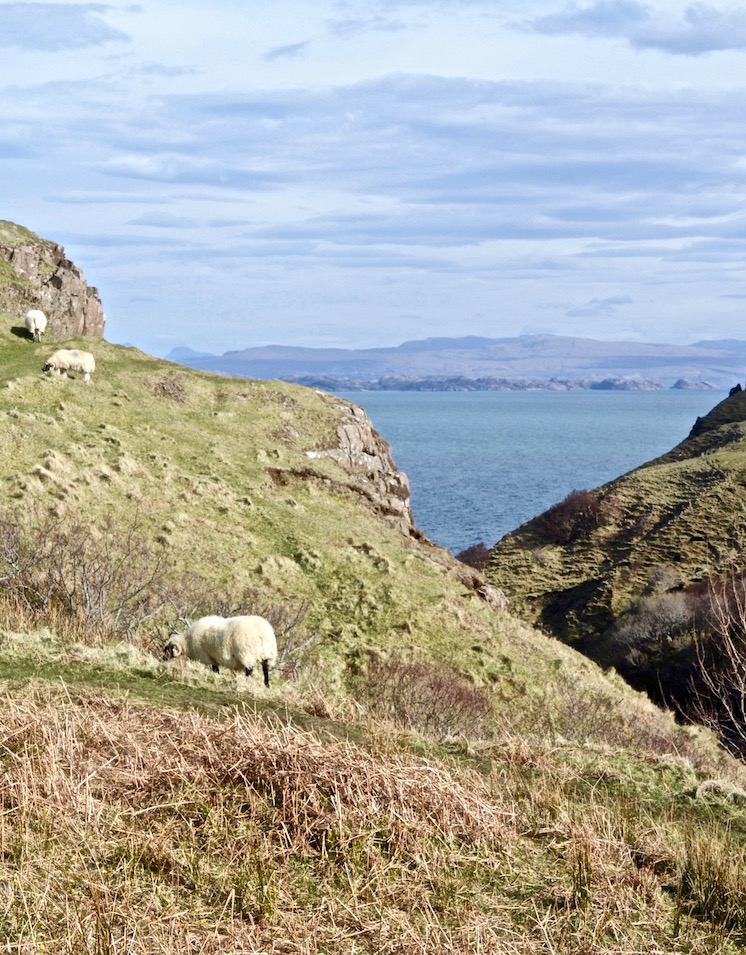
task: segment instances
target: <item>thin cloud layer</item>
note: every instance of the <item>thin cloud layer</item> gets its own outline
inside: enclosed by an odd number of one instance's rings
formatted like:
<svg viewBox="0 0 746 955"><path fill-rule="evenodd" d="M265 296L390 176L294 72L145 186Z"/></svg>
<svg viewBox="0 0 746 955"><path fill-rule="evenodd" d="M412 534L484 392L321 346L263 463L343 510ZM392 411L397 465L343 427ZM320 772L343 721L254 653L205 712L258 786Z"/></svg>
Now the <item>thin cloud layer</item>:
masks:
<svg viewBox="0 0 746 955"><path fill-rule="evenodd" d="M567 316L573 318L593 318L611 315L617 307L629 305L633 304L633 299L627 296L613 296L605 298L594 298L582 306L569 309L566 313Z"/></svg>
<svg viewBox="0 0 746 955"><path fill-rule="evenodd" d="M93 4L2 3L0 7L0 48L14 47L27 50L51 52L77 49L115 42L126 42L129 38L125 33L107 24L103 16L113 8L107 5Z"/></svg>
<svg viewBox="0 0 746 955"><path fill-rule="evenodd" d="M298 0L275 7L221 0L209 7L186 0L175 24L170 6L155 0L146 7L127 3L54 5L54 16L68 20L52 56L39 57L32 25L9 46L11 16L40 23L50 4L0 4L7 53L0 77L0 174L13 185L1 214L63 244L103 295L110 337L162 354L179 344L213 352L268 342L354 346L390 344L427 334L517 335L531 330L621 338L645 328L658 340L684 341L740 335L746 247L746 108L736 7L645 5L632 0L568 6L551 0L434 3L323 0L312 8ZM578 50L596 51L602 37L626 41L604 45L604 56L578 57ZM708 49L709 59L668 55ZM717 52L727 32L730 53Z"/></svg>
<svg viewBox="0 0 746 955"><path fill-rule="evenodd" d="M671 54L696 56L717 51L746 50L746 11L742 9L722 10L703 3L698 3L688 7L678 16L667 11L657 11L651 5L629 0L600 0L592 5L580 8L574 5L560 12L538 17L530 22L530 28L539 33L550 35L577 34L588 38L613 37L624 39L635 49L657 49Z"/></svg>
<svg viewBox="0 0 746 955"><path fill-rule="evenodd" d="M303 41L295 43L278 46L268 51L263 58L266 62L270 62L285 58L295 58L304 55L307 51L311 41Z"/></svg>

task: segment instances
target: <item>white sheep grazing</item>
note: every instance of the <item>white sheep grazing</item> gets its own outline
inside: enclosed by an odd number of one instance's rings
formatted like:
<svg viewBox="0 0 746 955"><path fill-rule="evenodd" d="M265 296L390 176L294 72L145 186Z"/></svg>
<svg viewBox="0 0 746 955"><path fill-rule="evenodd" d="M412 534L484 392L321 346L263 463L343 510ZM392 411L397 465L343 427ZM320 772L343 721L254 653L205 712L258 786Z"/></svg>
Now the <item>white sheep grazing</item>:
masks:
<svg viewBox="0 0 746 955"><path fill-rule="evenodd" d="M44 373L53 372L67 378L67 371L72 371L84 374L84 378L86 382L90 381L90 376L95 370L95 362L94 357L90 352L75 350L61 349L54 352L47 360L43 368Z"/></svg>
<svg viewBox="0 0 746 955"><path fill-rule="evenodd" d="M169 660L182 656L212 667L213 672L219 672L220 666L239 671L243 670L247 676L251 675L255 666L261 662L265 685L269 687L269 669L277 662L277 645L273 628L267 620L259 616L239 616L227 618L219 616L208 616L199 619L184 631L172 637L162 651L164 659Z"/></svg>
<svg viewBox="0 0 746 955"><path fill-rule="evenodd" d="M47 318L43 311L36 309L31 309L26 313L24 321L27 328L35 341L38 334L38 341L41 342L41 336L46 329L47 323Z"/></svg>

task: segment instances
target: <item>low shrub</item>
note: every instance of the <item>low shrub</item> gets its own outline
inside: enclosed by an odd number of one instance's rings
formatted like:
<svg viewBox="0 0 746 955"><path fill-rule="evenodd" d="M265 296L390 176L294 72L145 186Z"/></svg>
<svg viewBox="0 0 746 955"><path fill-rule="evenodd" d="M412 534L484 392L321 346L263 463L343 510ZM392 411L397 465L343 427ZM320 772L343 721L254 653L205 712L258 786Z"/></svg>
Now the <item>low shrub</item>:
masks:
<svg viewBox="0 0 746 955"><path fill-rule="evenodd" d="M154 396L169 399L181 404L185 403L186 399L186 389L181 379L172 373L168 373L157 379L151 382L150 388Z"/></svg>
<svg viewBox="0 0 746 955"><path fill-rule="evenodd" d="M128 524L117 525L112 520L97 528L78 517L64 520L50 511L32 507L0 513L0 591L5 599L6 608L14 606L37 623L64 623L68 629L91 642L114 637L132 637L135 630L165 607L170 596L163 550L149 541L142 531L137 516Z"/></svg>
<svg viewBox="0 0 746 955"><path fill-rule="evenodd" d="M494 710L489 693L450 668L426 661L409 662L393 658L388 660L371 659L364 672L355 681L359 701L377 718L387 720L404 729L415 730L437 741L461 737L477 739L490 737L493 728Z"/></svg>
<svg viewBox="0 0 746 955"><path fill-rule="evenodd" d="M614 637L617 642L630 649L654 651L692 629L694 620L693 609L686 594L680 591L658 594L640 599L631 609L617 619L614 629Z"/></svg>
<svg viewBox="0 0 746 955"><path fill-rule="evenodd" d="M551 507L538 518L538 525L543 535L551 542L559 544L570 543L588 534L591 530L599 525L602 514L602 507L599 498L592 491L576 489L572 491L561 501Z"/></svg>
<svg viewBox="0 0 746 955"><path fill-rule="evenodd" d="M475 569L483 572L487 569L490 559L490 553L489 549L484 542L480 541L469 546L456 554L457 560Z"/></svg>

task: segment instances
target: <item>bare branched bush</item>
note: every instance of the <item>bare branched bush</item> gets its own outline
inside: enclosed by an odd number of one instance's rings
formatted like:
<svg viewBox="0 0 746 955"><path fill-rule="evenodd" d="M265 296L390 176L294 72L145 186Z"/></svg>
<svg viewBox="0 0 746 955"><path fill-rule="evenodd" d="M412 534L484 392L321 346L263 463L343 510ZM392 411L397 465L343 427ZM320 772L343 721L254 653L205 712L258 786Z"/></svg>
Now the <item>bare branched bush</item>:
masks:
<svg viewBox="0 0 746 955"><path fill-rule="evenodd" d="M647 592L652 595L657 595L667 593L681 586L681 575L669 563L663 563L653 566L648 573L648 583Z"/></svg>
<svg viewBox="0 0 746 955"><path fill-rule="evenodd" d="M489 549L484 542L480 541L462 550L456 554L456 558L463 563L479 571L485 571L489 565L490 555Z"/></svg>
<svg viewBox="0 0 746 955"><path fill-rule="evenodd" d="M0 514L0 589L7 605L22 608L38 623L56 622L63 617L81 637L94 642L115 637L131 638L135 629L154 616L165 604L165 564L162 550L153 546L143 533L137 515L128 523L118 524L108 521L96 528L79 517L65 520L39 508L25 508Z"/></svg>
<svg viewBox="0 0 746 955"><path fill-rule="evenodd" d="M407 662L394 658L386 660L371 659L363 674L356 681L359 701L378 718L387 720L402 728L414 730L439 741L457 737L484 738L491 736L494 722L494 709L488 692L472 684L463 676L449 668L425 661Z"/></svg>
<svg viewBox="0 0 746 955"><path fill-rule="evenodd" d="M600 744L648 753L685 756L693 762L697 761L697 748L688 732L674 720L673 714L656 710L650 719L641 718L640 708L610 695L607 688L599 688L580 682L570 672L560 671L549 686L539 695L516 699L500 715L500 721L506 734L525 740L564 740L582 744Z"/></svg>
<svg viewBox="0 0 746 955"><path fill-rule="evenodd" d="M632 650L643 648L649 652L675 639L682 634L688 632L693 627L693 611L686 593L678 591L643 598L617 620L614 629L614 638L620 644Z"/></svg>
<svg viewBox="0 0 746 955"><path fill-rule="evenodd" d="M708 606L695 639L696 668L691 681L691 699L688 709L689 715L711 727L730 751L742 759L746 758L746 573L710 583L708 593Z"/></svg>
<svg viewBox="0 0 746 955"><path fill-rule="evenodd" d="M545 717L552 736L558 733L562 738L583 742L590 740L610 742L619 731L619 717L614 703L608 694L577 685L576 681L558 679L553 697L548 703Z"/></svg>
<svg viewBox="0 0 746 955"><path fill-rule="evenodd" d="M560 502L551 507L539 517L538 522L541 531L549 541L560 544L566 544L585 536L601 522L602 508L599 498L592 491L576 489L572 491Z"/></svg>

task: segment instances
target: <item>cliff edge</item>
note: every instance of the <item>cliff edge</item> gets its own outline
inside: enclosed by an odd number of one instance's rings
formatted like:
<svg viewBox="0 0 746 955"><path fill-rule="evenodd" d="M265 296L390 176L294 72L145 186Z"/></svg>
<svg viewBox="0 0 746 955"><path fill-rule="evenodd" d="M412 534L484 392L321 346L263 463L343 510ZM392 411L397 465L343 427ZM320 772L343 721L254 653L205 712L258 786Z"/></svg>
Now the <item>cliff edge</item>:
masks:
<svg viewBox="0 0 746 955"><path fill-rule="evenodd" d="M48 319L46 338L58 341L86 336L103 338L105 322L103 307L97 289L87 284L82 270L66 257L64 248L56 243L43 239L26 229L8 221L0 220L0 310L21 321L26 311L33 307L43 309Z"/></svg>

